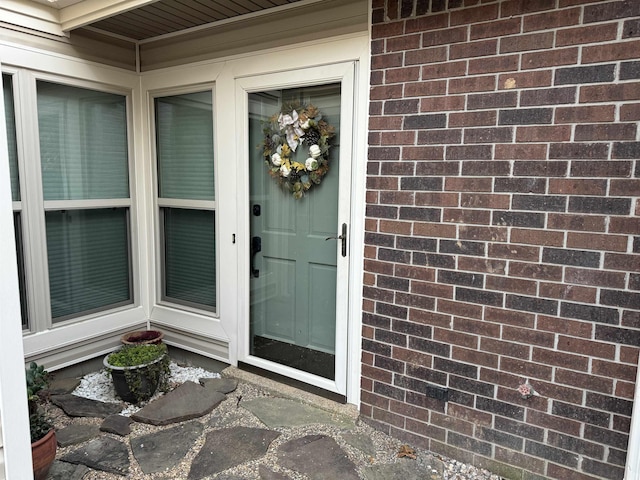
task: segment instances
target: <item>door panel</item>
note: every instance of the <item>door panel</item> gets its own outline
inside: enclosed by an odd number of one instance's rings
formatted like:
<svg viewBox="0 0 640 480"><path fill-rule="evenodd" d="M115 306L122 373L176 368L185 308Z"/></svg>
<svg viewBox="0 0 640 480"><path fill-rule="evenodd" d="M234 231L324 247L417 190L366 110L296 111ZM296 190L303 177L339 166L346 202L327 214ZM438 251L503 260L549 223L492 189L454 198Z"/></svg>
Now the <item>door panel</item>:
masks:
<svg viewBox="0 0 640 480"><path fill-rule="evenodd" d="M250 224L253 249L252 262L249 351L251 355L330 379L335 379L336 306L337 268L336 241L327 237L335 237L338 226L338 192L340 176L340 82L326 85L249 93L249 126ZM330 141L329 172L301 198L295 198L270 175L260 146L264 138L263 126L287 104L314 105L319 109L324 120L336 128L336 134ZM309 155L309 145L303 143L290 158L303 164Z"/></svg>

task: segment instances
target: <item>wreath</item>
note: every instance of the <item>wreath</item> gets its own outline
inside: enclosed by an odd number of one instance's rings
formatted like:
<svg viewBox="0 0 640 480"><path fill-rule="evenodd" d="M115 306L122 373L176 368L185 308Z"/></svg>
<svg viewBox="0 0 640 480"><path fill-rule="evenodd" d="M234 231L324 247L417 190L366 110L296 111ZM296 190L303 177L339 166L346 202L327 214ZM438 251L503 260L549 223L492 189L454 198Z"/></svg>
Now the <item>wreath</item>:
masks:
<svg viewBox="0 0 640 480"><path fill-rule="evenodd" d="M317 107L310 105L293 105L285 106L280 112L275 114L266 121L263 128L264 140L260 146L269 173L285 191L291 192L294 198L299 199L315 185L319 185L329 170L329 160L330 140L335 134L335 128L325 121ZM297 161L297 149L299 154L303 146L307 148L307 157L304 163Z"/></svg>

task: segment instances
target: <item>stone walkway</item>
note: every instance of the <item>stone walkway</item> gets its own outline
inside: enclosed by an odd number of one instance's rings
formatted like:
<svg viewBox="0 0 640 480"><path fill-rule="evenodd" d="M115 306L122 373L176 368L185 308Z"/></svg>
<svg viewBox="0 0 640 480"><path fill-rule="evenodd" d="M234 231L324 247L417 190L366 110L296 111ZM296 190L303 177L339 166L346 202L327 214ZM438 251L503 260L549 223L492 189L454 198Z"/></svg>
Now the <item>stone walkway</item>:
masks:
<svg viewBox="0 0 640 480"><path fill-rule="evenodd" d="M301 479L320 480L333 479L352 480L434 480L443 478L443 463L429 454L417 452L417 459L397 456L403 444L358 421L354 406L343 405L228 367L219 379L204 379L199 383L187 382L148 404L129 418L119 415L123 405L98 402L64 393L65 387L55 386L51 396L59 445L57 457L49 476L49 480L112 479L152 479L297 480ZM65 389L72 391L73 383Z"/></svg>

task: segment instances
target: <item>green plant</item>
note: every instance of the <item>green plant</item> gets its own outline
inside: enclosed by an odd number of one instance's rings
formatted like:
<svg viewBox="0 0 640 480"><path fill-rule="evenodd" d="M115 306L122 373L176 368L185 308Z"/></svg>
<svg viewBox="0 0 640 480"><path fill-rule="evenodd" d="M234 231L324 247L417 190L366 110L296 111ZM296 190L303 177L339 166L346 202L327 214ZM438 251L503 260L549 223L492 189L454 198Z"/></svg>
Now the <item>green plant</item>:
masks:
<svg viewBox="0 0 640 480"><path fill-rule="evenodd" d="M39 393L48 386L48 373L43 366L39 366L35 362L31 362L28 369L25 371L25 375L27 390L27 398L29 410L29 414L31 441L33 443L46 435L54 427L41 410L38 405L38 401L40 398Z"/></svg>
<svg viewBox="0 0 640 480"><path fill-rule="evenodd" d="M129 391L136 403L149 398L153 393L150 389L150 385L154 385L154 392L156 384L161 391L168 391L168 381L170 374L170 361L165 344L144 344L142 345L124 345L117 351L107 356L106 365L114 368L110 369L115 382L115 367L123 370L125 380ZM120 388L116 384L116 391ZM133 368L143 366L145 368ZM121 397L123 396L119 391Z"/></svg>

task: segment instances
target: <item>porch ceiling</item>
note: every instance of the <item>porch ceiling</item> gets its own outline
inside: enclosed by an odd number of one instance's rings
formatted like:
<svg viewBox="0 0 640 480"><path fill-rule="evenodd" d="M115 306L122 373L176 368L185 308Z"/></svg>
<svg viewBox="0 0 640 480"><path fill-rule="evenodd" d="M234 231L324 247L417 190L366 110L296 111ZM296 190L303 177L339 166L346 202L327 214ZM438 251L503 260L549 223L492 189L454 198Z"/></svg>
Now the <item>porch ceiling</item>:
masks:
<svg viewBox="0 0 640 480"><path fill-rule="evenodd" d="M272 9L284 8L295 3L313 3L318 0L123 0L108 2L101 0L31 0L57 9L61 26L65 32L81 27L88 27L109 34L140 42L168 34L172 34L207 25L228 21L232 19L258 15Z"/></svg>

